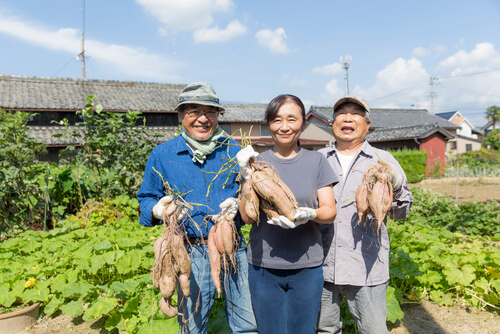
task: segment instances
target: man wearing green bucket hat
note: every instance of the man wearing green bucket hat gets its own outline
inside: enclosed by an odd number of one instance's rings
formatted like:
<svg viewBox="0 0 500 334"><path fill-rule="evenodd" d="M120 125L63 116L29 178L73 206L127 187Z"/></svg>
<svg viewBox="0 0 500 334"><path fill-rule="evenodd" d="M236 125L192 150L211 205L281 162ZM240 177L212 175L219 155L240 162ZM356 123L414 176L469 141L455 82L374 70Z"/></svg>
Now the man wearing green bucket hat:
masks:
<svg viewBox="0 0 500 334"><path fill-rule="evenodd" d="M211 277L211 268L207 242L209 232L216 223L210 217L219 213L234 219L239 235L239 245L236 255L236 267L231 266L229 272L221 273L222 292L225 296L226 306L226 317L233 333L258 333L252 307L248 285L248 265L246 257L246 244L240 230L243 223L238 212L237 194L239 187L237 180L239 170L237 165L232 171L221 168L225 163L234 158L240 149L239 143L227 137L222 129L218 127L218 118L224 111L211 84L204 82L196 82L185 87L180 93L176 109L183 130L180 135L157 146L149 156L144 175L144 179L137 196L141 207L140 225L148 226L161 225L163 212L172 202L172 195L167 193L165 182L173 189L182 192L182 200L188 203L194 203L191 209L181 208L175 216L185 238L185 247L191 259L190 292L187 297L178 288L178 321L182 328L182 333L206 333L208 321L214 301L216 288Z"/></svg>

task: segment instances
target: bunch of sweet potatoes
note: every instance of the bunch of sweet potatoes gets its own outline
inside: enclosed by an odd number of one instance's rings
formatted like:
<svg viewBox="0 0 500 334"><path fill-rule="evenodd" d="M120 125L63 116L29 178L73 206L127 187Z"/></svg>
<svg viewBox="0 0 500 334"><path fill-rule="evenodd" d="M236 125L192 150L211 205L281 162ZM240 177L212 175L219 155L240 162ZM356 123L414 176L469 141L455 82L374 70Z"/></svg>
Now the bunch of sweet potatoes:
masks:
<svg viewBox="0 0 500 334"><path fill-rule="evenodd" d="M152 277L153 285L161 291L162 297L160 301L160 308L163 313L169 317L173 317L178 315L177 308L172 305L171 299L175 291L178 282L184 296L189 296L190 290L190 283L189 279L191 272L191 260L184 245L184 239L176 224L169 224L164 235L156 240L154 244L154 253L155 261L152 270Z"/></svg>
<svg viewBox="0 0 500 334"><path fill-rule="evenodd" d="M358 223L365 222L368 214L372 212L374 217L372 220L374 230L378 233L386 215L392 207L393 189L391 182L389 180L390 165L386 162L380 159L379 159L376 165L369 168L364 174L362 182L358 187L355 196L357 209L359 218Z"/></svg>
<svg viewBox="0 0 500 334"><path fill-rule="evenodd" d="M275 218L281 215L287 217L292 223L295 219L295 209L299 207L293 194L286 184L281 180L275 170L270 165L251 162L252 170L250 179L244 182L241 193L245 200L245 204L244 208L246 216L253 222L259 222L259 209L262 209L269 218Z"/></svg>

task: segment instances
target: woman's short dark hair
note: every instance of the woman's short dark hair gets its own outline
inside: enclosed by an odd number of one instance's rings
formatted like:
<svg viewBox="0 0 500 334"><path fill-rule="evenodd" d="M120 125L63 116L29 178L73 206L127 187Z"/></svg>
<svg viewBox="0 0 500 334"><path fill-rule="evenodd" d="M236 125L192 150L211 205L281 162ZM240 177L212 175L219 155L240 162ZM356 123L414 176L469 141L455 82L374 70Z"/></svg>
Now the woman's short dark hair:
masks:
<svg viewBox="0 0 500 334"><path fill-rule="evenodd" d="M289 94L283 94L276 97L270 101L267 107L265 114L265 118L269 126L271 121L275 119L277 114L280 107L289 102L293 102L301 108L301 112L304 125L306 122L306 114L304 105L302 101L296 96Z"/></svg>

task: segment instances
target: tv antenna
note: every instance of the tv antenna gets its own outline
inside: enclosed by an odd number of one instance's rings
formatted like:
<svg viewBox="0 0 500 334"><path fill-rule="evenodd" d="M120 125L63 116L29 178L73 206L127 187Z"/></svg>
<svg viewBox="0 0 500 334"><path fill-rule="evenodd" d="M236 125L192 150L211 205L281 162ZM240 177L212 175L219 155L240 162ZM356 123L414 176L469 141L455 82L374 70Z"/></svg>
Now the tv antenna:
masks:
<svg viewBox="0 0 500 334"><path fill-rule="evenodd" d="M346 95L349 95L348 73L348 69L350 66L351 58L352 60L351 56L345 55L344 57L340 57L340 61L343 69L345 69L345 75L346 91Z"/></svg>

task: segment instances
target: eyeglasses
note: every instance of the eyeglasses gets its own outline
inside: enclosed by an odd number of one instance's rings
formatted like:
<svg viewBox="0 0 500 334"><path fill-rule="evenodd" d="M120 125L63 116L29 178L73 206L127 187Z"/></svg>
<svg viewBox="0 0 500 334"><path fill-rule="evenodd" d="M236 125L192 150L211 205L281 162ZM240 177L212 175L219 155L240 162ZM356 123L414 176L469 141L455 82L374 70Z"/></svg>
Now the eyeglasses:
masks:
<svg viewBox="0 0 500 334"><path fill-rule="evenodd" d="M215 110L204 110L192 109L188 109L190 110L185 110L185 111L190 117L195 118L201 117L201 115L205 115L208 119L215 119L219 114L219 112Z"/></svg>

